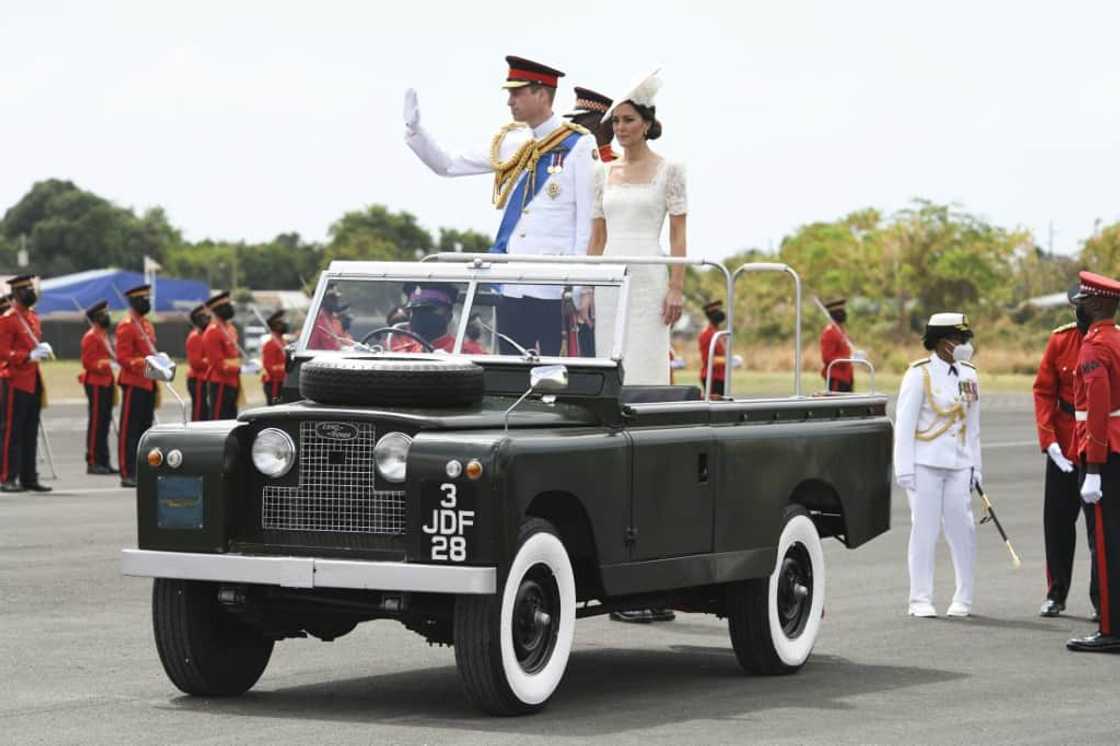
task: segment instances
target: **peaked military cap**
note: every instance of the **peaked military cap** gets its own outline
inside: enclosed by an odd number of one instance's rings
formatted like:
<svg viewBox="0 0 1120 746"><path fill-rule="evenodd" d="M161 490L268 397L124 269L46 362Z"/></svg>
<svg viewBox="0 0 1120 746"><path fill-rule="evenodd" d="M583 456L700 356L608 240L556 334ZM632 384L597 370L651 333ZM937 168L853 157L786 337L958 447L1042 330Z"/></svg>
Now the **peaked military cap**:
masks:
<svg viewBox="0 0 1120 746"><path fill-rule="evenodd" d="M515 56L507 56L505 59L509 66L507 78L502 87L507 89L518 88L534 84L542 85L557 89L560 77L564 77L564 73L545 65Z"/></svg>

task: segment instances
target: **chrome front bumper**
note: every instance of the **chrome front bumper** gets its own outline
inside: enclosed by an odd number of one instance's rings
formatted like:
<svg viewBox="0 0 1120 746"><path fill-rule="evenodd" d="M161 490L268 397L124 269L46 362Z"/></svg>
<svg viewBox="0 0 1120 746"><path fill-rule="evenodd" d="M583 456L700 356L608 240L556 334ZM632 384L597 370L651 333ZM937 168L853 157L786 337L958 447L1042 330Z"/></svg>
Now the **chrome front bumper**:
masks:
<svg viewBox="0 0 1120 746"><path fill-rule="evenodd" d="M121 553L121 573L128 576L259 584L298 588L340 588L462 594L491 594L496 592L496 569L492 567L445 566L392 562L360 561L297 557L252 556L236 554L206 554L124 549Z"/></svg>

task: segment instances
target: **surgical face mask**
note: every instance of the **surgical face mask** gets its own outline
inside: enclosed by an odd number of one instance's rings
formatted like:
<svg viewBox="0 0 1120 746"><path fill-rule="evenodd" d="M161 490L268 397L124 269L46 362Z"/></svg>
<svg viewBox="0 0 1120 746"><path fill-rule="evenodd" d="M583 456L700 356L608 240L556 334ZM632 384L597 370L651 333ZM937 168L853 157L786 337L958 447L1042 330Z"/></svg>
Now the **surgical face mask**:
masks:
<svg viewBox="0 0 1120 746"><path fill-rule="evenodd" d="M231 304L225 303L213 309L213 313L221 319L225 321L228 321L232 319L234 315L234 310Z"/></svg>
<svg viewBox="0 0 1120 746"><path fill-rule="evenodd" d="M831 318L838 323L845 323L847 319L846 311L841 310L837 311L834 311L830 313Z"/></svg>
<svg viewBox="0 0 1120 746"><path fill-rule="evenodd" d="M974 348L970 342L965 342L956 345L953 349L952 352L953 359L957 362L968 362L972 359L974 352Z"/></svg>
<svg viewBox="0 0 1120 746"><path fill-rule="evenodd" d="M423 337L431 343L445 335L448 323L448 317L434 308L420 307L412 310L410 322L410 329Z"/></svg>
<svg viewBox="0 0 1120 746"><path fill-rule="evenodd" d="M19 303L25 307L30 308L37 302L38 296L34 289L28 288L21 288L15 292L14 297Z"/></svg>
<svg viewBox="0 0 1120 746"><path fill-rule="evenodd" d="M1075 309L1076 323L1078 329L1082 335L1087 333L1092 323L1092 318L1082 304L1076 304Z"/></svg>
<svg viewBox="0 0 1120 746"><path fill-rule="evenodd" d="M131 306L139 315L145 315L150 312L151 308L150 300L146 298L135 298L130 301Z"/></svg>
<svg viewBox="0 0 1120 746"><path fill-rule="evenodd" d="M726 318L725 313L721 311L714 311L708 317L710 322L715 325L718 326L724 322Z"/></svg>

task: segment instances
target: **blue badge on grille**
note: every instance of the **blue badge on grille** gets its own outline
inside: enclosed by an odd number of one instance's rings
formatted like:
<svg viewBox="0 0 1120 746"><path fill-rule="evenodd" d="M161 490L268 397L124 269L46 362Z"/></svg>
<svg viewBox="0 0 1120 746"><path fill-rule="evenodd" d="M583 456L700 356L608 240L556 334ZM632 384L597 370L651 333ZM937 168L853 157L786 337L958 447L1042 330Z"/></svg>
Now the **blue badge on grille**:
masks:
<svg viewBox="0 0 1120 746"><path fill-rule="evenodd" d="M203 477L165 476L157 476L157 527L163 529L202 529L204 523Z"/></svg>

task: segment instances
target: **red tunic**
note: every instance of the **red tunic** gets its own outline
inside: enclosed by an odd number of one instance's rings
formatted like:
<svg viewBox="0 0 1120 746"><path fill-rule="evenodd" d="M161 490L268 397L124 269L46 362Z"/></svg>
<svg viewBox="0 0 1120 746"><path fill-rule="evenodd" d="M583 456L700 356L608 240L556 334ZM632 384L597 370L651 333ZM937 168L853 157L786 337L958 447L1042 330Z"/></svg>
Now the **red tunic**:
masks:
<svg viewBox="0 0 1120 746"><path fill-rule="evenodd" d="M1049 339L1041 360L1033 386L1035 416L1040 448L1044 453L1051 443L1057 442L1066 458L1076 461L1078 456L1076 425L1074 409L1077 364L1083 337L1074 322L1054 330Z"/></svg>
<svg viewBox="0 0 1120 746"><path fill-rule="evenodd" d="M208 326L203 335L204 349L209 365L207 380L214 383L224 384L231 387L239 387L241 362L235 341L237 332L233 324L214 318Z"/></svg>
<svg viewBox="0 0 1120 746"><path fill-rule="evenodd" d="M91 327L83 336L81 342L81 361L83 369L78 378L81 383L100 387L111 386L115 383L111 365L110 344L108 333L101 328Z"/></svg>
<svg viewBox="0 0 1120 746"><path fill-rule="evenodd" d="M422 353L426 351L419 341L405 335L398 335L401 341L398 345L395 341L392 348L394 352L415 353ZM436 350L451 352L454 347L455 337L451 335L446 335L432 341L432 347ZM464 339L461 354L474 354L483 355L488 353L480 344L470 339Z"/></svg>
<svg viewBox="0 0 1120 746"><path fill-rule="evenodd" d="M262 346L262 368L261 377L264 382L274 382L282 384L284 380L286 363L283 337L274 333L269 336Z"/></svg>
<svg viewBox="0 0 1120 746"><path fill-rule="evenodd" d="M156 353L156 339L154 327L147 319L139 316L130 310L126 316L118 323L116 330L116 353L121 369L118 383L150 391L155 389L155 382L144 377L145 357Z"/></svg>
<svg viewBox="0 0 1120 746"><path fill-rule="evenodd" d="M206 357L202 331L196 327L189 332L185 344L188 367L188 378L205 381L210 367Z"/></svg>
<svg viewBox="0 0 1120 746"><path fill-rule="evenodd" d="M323 309L317 316L308 343L308 349L315 350L339 350L341 346L340 340L349 341L350 336L342 327L341 323L335 315Z"/></svg>
<svg viewBox="0 0 1120 746"><path fill-rule="evenodd" d="M705 383L708 369L708 360L712 337L719 331L717 326L711 324L700 333L698 340L701 364L700 369L700 381ZM717 343L715 351L716 355L712 365L712 373L713 381L725 381L726 343L726 337L721 337Z"/></svg>
<svg viewBox="0 0 1120 746"><path fill-rule="evenodd" d="M5 364L0 376L10 380L14 388L29 393L34 393L39 375L39 363L30 359L29 354L42 338L40 322L37 314L31 309L19 309L14 305L0 317L0 358Z"/></svg>
<svg viewBox="0 0 1120 746"><path fill-rule="evenodd" d="M851 357L851 348L843 332L834 321L825 327L820 336L820 351L822 362L821 376L827 380L829 363L834 360ZM853 367L851 363L837 363L832 367L831 376L833 380L848 383L853 383Z"/></svg>
<svg viewBox="0 0 1120 746"><path fill-rule="evenodd" d="M1120 453L1120 415L1120 404L1120 332L1112 319L1096 322L1091 326L1082 343L1078 361L1076 407L1079 417L1084 417L1084 427L1081 432L1078 452L1091 464L1105 464L1111 451Z"/></svg>

